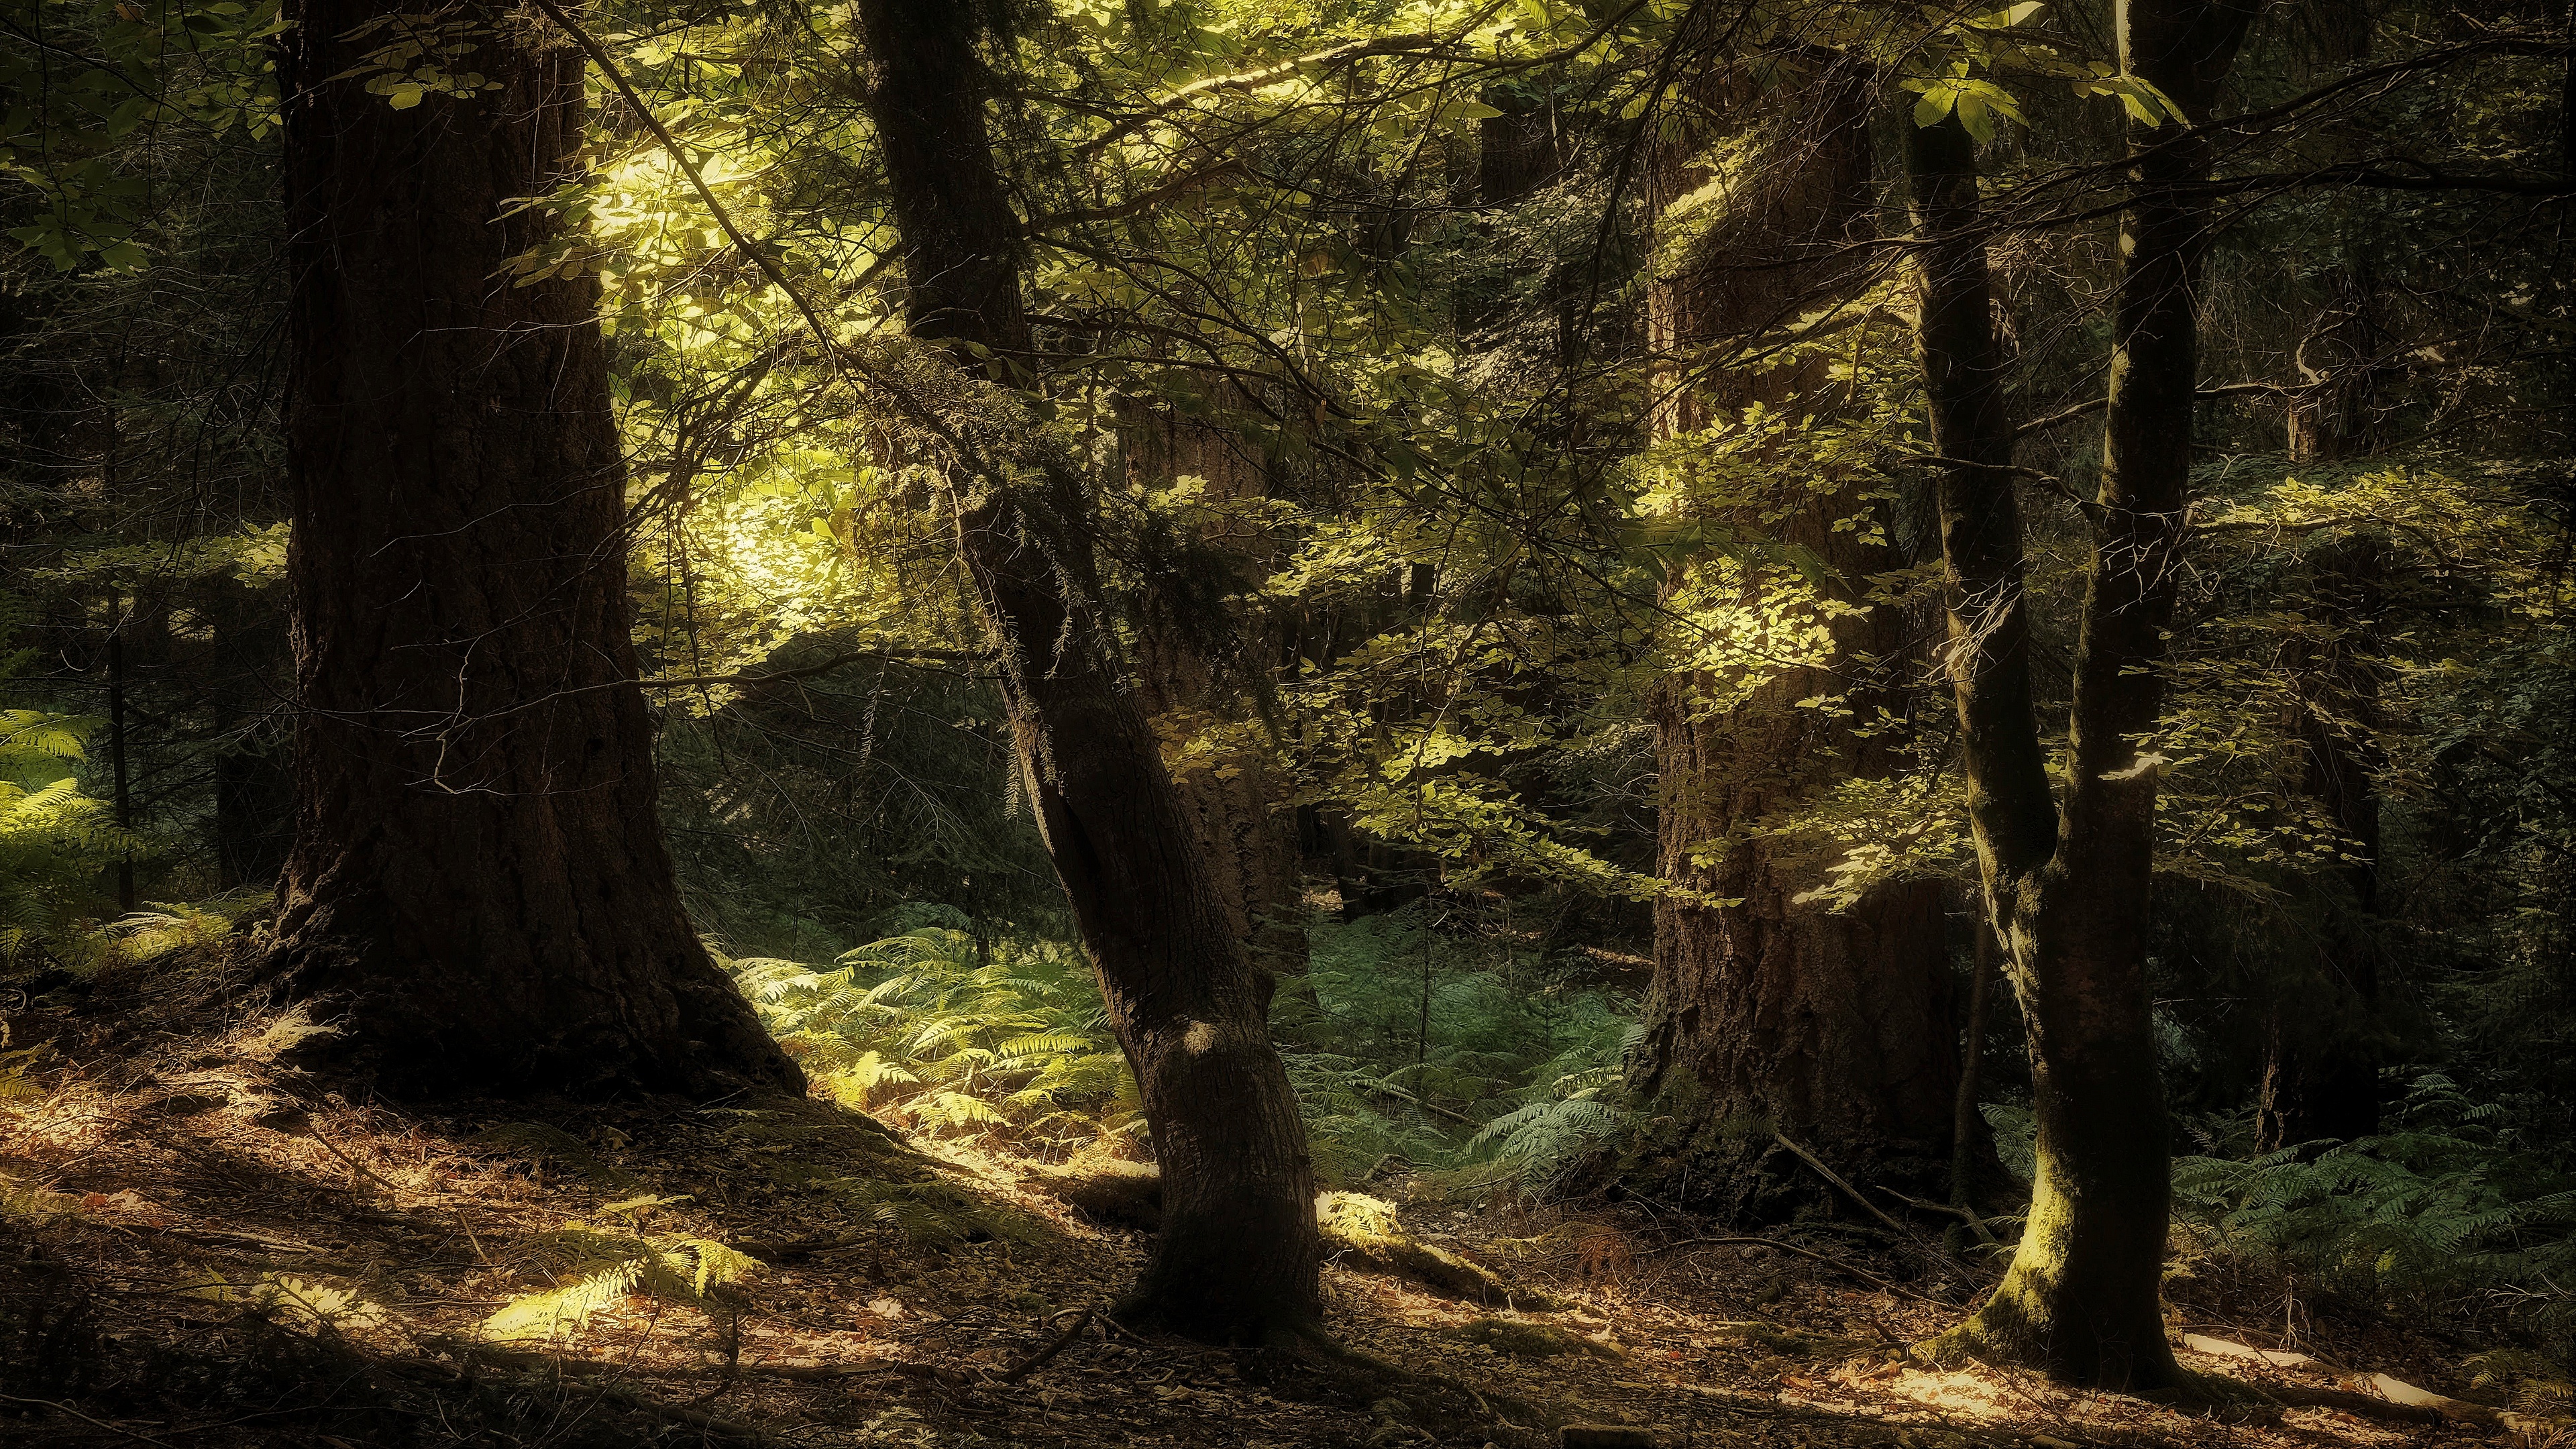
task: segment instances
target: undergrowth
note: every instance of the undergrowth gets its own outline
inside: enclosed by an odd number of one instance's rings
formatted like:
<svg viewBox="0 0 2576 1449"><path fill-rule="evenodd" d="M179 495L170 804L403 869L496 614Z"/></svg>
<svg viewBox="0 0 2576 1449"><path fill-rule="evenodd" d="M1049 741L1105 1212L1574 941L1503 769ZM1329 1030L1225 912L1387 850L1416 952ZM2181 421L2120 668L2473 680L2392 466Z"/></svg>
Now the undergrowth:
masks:
<svg viewBox="0 0 2576 1449"><path fill-rule="evenodd" d="M2576 1275L2576 1178L2508 1122L2502 1108L2472 1101L2450 1078L2430 1073L2413 1081L2385 1133L2349 1142L2298 1146L2258 1156L2186 1156L2174 1162L2174 1202L2186 1252L2231 1257L2395 1309L2454 1308L2475 1297L2507 1310L2563 1363L2576 1347L2576 1305L2563 1287Z"/></svg>
<svg viewBox="0 0 2576 1449"><path fill-rule="evenodd" d="M957 924L927 924L846 952L827 968L767 957L724 961L775 1036L831 1097L899 1125L934 1135L973 1136L1035 1155L1060 1156L1100 1140L1134 1137L1145 1128L1135 1084L1112 1034L1091 968L1076 949L1055 941L1007 939L982 945Z"/></svg>
<svg viewBox="0 0 2576 1449"><path fill-rule="evenodd" d="M1634 1039L1634 1005L1510 941L1440 933L1415 908L1343 922L1320 919L1309 927L1311 1004L1282 1010L1283 1049L1307 1117L1321 1176L1334 1185L1363 1180L1382 1165L1405 1164L1456 1187L1549 1187L1591 1146L1631 1121L1617 1091L1621 1058Z"/></svg>
<svg viewBox="0 0 2576 1449"><path fill-rule="evenodd" d="M1310 924L1310 974L1282 991L1279 1034L1322 1176L1332 1185L1357 1181L1387 1162L1465 1180L1545 1186L1589 1144L1626 1123L1615 1093L1620 1059L1633 1033L1631 1004L1505 944L1433 932L1415 910L1343 922L1320 918ZM830 1097L913 1130L1055 1159L1086 1149L1142 1147L1142 1108L1087 959L1068 943L1017 937L979 940L945 907L911 907L912 928L843 953L829 966L719 955L772 1031Z"/></svg>

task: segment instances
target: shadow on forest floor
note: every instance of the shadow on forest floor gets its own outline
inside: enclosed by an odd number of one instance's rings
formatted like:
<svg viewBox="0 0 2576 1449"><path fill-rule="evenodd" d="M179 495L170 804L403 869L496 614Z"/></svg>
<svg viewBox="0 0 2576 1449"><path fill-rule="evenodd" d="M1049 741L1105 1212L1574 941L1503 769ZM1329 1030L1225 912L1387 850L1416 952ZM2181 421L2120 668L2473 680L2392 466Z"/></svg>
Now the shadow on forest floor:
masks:
<svg viewBox="0 0 2576 1449"><path fill-rule="evenodd" d="M1567 1306L1553 1313L1501 1312L1338 1263L1327 1270L1332 1330L1350 1345L1464 1389L1367 1393L1310 1360L1131 1335L1093 1314L1141 1262L1141 1235L1074 1212L1024 1164L950 1144L906 1143L869 1119L819 1101L464 1103L414 1110L346 1099L269 1061L297 1030L235 1005L218 973L164 963L9 1015L10 1048L48 1047L0 1113L0 1431L2 1444L610 1446L643 1444L1300 1446L1552 1443L1559 1424L1629 1425L1663 1446L2191 1445L2245 1449L2479 1436L2467 1426L2395 1426L2312 1408L2231 1424L1992 1371L1929 1373L1899 1362L1896 1349L1953 1322L1977 1286L1964 1271L1923 1273L1930 1257L1843 1244L1824 1253L1866 1273L1744 1242L1693 1243L1712 1229L1636 1202L1582 1212L1498 1202L1471 1210L1381 1183L1419 1239L1498 1266ZM2436 1383L2457 1353L2393 1323L2314 1328L2349 1360ZM2185 1327L2241 1340L2218 1286L2183 1285Z"/></svg>

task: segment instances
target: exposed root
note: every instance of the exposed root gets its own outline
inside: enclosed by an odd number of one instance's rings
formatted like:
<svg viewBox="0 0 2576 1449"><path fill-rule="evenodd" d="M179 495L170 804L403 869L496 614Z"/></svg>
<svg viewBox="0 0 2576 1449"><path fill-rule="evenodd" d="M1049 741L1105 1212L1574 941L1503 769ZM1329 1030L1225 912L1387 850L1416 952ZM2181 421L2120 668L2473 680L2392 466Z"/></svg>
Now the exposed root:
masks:
<svg viewBox="0 0 2576 1449"><path fill-rule="evenodd" d="M1568 1305L1551 1295L1511 1284L1498 1275L1453 1252L1420 1241L1404 1230L1393 1207L1381 1200L1350 1192L1327 1192L1317 1199L1318 1222L1327 1248L1346 1267L1411 1278L1451 1295L1492 1306L1524 1310L1561 1311Z"/></svg>
<svg viewBox="0 0 2576 1449"><path fill-rule="evenodd" d="M1453 1337L1488 1346L1496 1352L1518 1357L1551 1357L1574 1354L1615 1361L1625 1357L1621 1352L1595 1339L1550 1324L1491 1318L1481 1318L1447 1331Z"/></svg>
<svg viewBox="0 0 2576 1449"><path fill-rule="evenodd" d="M1147 1231L1159 1230L1162 1214L1161 1184L1158 1170L1153 1166L1113 1159L1100 1159L1057 1166L1033 1166L1027 1170L1027 1185L1054 1197L1096 1221Z"/></svg>
<svg viewBox="0 0 2576 1449"><path fill-rule="evenodd" d="M1275 1332L1265 1346L1296 1365L1319 1373L1356 1401L1368 1404L1382 1418L1426 1431L1442 1440L1485 1441L1511 1449L1537 1449L1554 1443L1554 1431L1565 1423L1565 1414L1525 1400L1484 1390L1447 1376L1418 1373L1337 1340L1318 1326L1309 1325Z"/></svg>

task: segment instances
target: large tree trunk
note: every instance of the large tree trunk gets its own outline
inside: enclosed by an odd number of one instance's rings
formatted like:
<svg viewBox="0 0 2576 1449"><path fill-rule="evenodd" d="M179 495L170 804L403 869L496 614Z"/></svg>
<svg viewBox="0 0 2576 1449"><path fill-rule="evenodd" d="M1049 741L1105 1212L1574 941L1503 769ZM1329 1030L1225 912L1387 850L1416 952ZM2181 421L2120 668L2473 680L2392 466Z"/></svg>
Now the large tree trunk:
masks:
<svg viewBox="0 0 2576 1449"><path fill-rule="evenodd" d="M578 52L522 50L507 6L477 3L443 14L475 28L473 66L500 88L396 110L348 72L393 38L378 28L401 8L375 0L298 0L288 43L286 165L292 378L288 443L293 539L289 572L298 688L297 819L267 976L339 1026L319 1047L403 1090L708 1086L742 1080L801 1090L801 1078L701 947L680 908L655 806L651 735L629 636L621 462L591 281L513 285L502 264L557 234L545 212L504 209L561 181L580 138L581 72Z"/></svg>
<svg viewBox="0 0 2576 1449"><path fill-rule="evenodd" d="M1705 701L1728 681L1685 673L1654 695L1661 876L1672 888L1655 906L1655 968L1634 1082L1677 1127L1647 1170L1677 1186L1687 1172L1692 1204L1757 1216L1785 1183L1822 1191L1772 1139L1775 1129L1860 1172L1937 1183L1951 1121L1957 1062L1939 887L1931 881L1880 886L1844 911L1798 898L1823 882L1832 851L1813 840L1741 838L1743 830L1846 778L1883 778L1900 764L1896 749L1798 701L1852 689L1832 668L1789 668L1733 708L1713 712ZM1856 285L1842 248L1869 233L1869 153L1864 89L1856 76L1829 75L1793 128L1740 170L1734 208L1649 290L1648 323L1658 354L1683 358L1712 344L1744 346ZM1670 437L1728 420L1756 400L1785 411L1830 411L1819 369L1702 368L1704 375L1659 378L1658 437ZM1832 524L1867 508L1855 491L1837 488L1803 500L1776 537L1820 554L1853 600L1893 560L1886 549ZM1904 623L1882 607L1834 626L1844 658L1900 654ZM1715 128L1744 128L1779 114L1778 100L1732 78L1705 89ZM1657 209L1708 181L1685 146L1656 165ZM1764 581L1748 575L1740 605L1759 610ZM1677 567L1667 594L1681 589L1703 561Z"/></svg>
<svg viewBox="0 0 2576 1449"><path fill-rule="evenodd" d="M1244 1341L1311 1327L1320 1316L1320 1246L1311 1165L1288 1076L1266 1029L1263 984L1193 840L1182 803L1102 617L1089 508L1072 461L1043 451L1030 426L997 443L1031 447L1009 467L986 461L955 492L958 547L996 641L1001 681L1045 839L1099 974L1113 1024L1139 1082L1163 1180L1163 1227L1126 1309L1204 1338ZM861 0L858 10L872 71L864 101L879 133L906 270L908 324L915 335L966 344L967 369L1003 379L1032 351L1012 242L1018 231L991 154L982 110L987 88L972 8L937 0ZM1008 392L997 386L967 408L1010 408Z"/></svg>
<svg viewBox="0 0 2576 1449"><path fill-rule="evenodd" d="M2195 278L2207 241L2207 208L2176 189L2208 173L2207 143L2185 127L2133 130L2137 194L2124 218L2103 474L2078 647L2064 801L2055 805L2031 702L2021 543L1971 139L1955 118L1908 130L1918 234L1926 237L1920 334L1936 451L1947 459L1940 494L1951 651L1973 823L1987 899L2032 1039L2038 1168L2025 1233L2005 1279L1978 1313L1934 1350L2039 1367L2061 1381L2137 1390L2172 1388L2181 1378L2165 1336L2159 1293L2168 1220L2169 1150L2145 975L2156 814L2155 759L2140 750L2161 717L2164 644L2180 571L2197 365ZM2120 13L2125 68L2154 82L2200 123L2242 38L2252 7L2230 0L2129 0Z"/></svg>

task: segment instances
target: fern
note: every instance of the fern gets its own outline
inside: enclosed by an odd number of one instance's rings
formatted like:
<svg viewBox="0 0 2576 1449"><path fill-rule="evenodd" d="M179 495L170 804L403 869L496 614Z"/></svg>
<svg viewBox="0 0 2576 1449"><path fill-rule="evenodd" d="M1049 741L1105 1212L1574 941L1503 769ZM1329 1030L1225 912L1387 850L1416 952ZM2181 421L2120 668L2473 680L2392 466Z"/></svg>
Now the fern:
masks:
<svg viewBox="0 0 2576 1449"><path fill-rule="evenodd" d="M915 1243L929 1247L946 1247L965 1242L993 1239L1025 1240L1032 1236L1033 1226L1024 1219L980 1201L962 1190L938 1181L898 1182L835 1177L816 1184L880 1222L894 1227Z"/></svg>
<svg viewBox="0 0 2576 1449"><path fill-rule="evenodd" d="M1057 942L1006 942L984 959L971 935L946 925L924 925L846 953L828 970L775 959L721 960L734 974L773 1034L837 1100L935 1135L975 1137L1056 1156L1101 1137L1135 1132L1142 1121L1123 1054L1107 1030L1106 1012L1090 969L1077 952Z"/></svg>
<svg viewBox="0 0 2576 1449"><path fill-rule="evenodd" d="M585 1222L573 1222L530 1243L537 1266L558 1280L549 1290L515 1297L482 1323L481 1336L494 1340L555 1338L579 1331L594 1315L636 1294L703 1309L709 1307L711 1290L745 1279L766 1265L720 1242L692 1235L606 1230ZM633 1199L611 1209L634 1215L676 1199Z"/></svg>
<svg viewBox="0 0 2576 1449"><path fill-rule="evenodd" d="M2576 1280L2576 1180L2551 1168L2506 1128L2493 1104L2472 1104L2448 1078L2428 1074L2415 1082L2391 1132L2317 1151L2289 1149L2248 1159L2177 1158L2173 1176L2175 1207L2183 1226L2212 1251L2247 1256L2388 1300L2427 1303L2481 1289L2511 1287L2544 1332L2562 1338L2576 1331L2576 1308L2560 1285Z"/></svg>
<svg viewBox="0 0 2576 1449"><path fill-rule="evenodd" d="M0 1220L39 1222L78 1213L79 1199L0 1176Z"/></svg>
<svg viewBox="0 0 2576 1449"><path fill-rule="evenodd" d="M85 758L82 741L98 720L11 708L0 712L0 964L18 968L26 956L85 969L91 963L78 923L110 909L96 894L97 877L112 861L141 852L143 842L114 825L110 806L82 791L76 771Z"/></svg>
<svg viewBox="0 0 2576 1449"><path fill-rule="evenodd" d="M193 1296L221 1303L244 1306L260 1314L309 1331L390 1327L386 1312L355 1291L273 1272L263 1272L255 1278L237 1282L219 1276L185 1290Z"/></svg>
<svg viewBox="0 0 2576 1449"><path fill-rule="evenodd" d="M1576 973L1515 952L1511 943L1432 933L1417 909L1345 923L1318 919L1310 925L1310 974L1317 1010L1287 1055L1325 1177L1335 1182L1356 1181L1389 1157L1434 1171L1472 1170L1485 1181L1499 1173L1540 1191L1552 1187L1579 1156L1626 1127L1630 1117L1619 1097L1620 1062L1636 1038L1630 1003L1604 990L1568 984Z"/></svg>
<svg viewBox="0 0 2576 1449"><path fill-rule="evenodd" d="M545 1160L570 1170L594 1184L612 1190L624 1190L637 1184L635 1176L601 1159L591 1149L569 1133L545 1124L513 1121L487 1129L470 1139L470 1145Z"/></svg>

